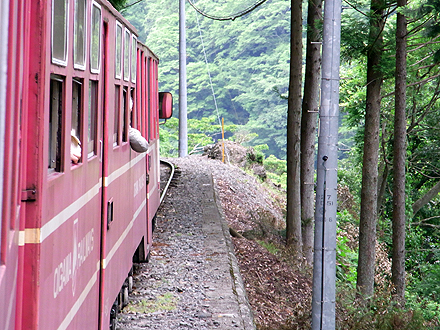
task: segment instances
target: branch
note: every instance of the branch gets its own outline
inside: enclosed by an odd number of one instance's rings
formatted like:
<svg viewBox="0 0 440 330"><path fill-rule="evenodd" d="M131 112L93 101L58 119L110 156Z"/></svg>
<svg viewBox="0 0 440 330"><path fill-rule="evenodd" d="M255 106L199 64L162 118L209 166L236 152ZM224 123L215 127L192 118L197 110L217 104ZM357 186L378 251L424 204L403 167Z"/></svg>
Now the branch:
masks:
<svg viewBox="0 0 440 330"><path fill-rule="evenodd" d="M414 48L407 51L409 52L407 53L415 51L424 47L428 45L435 44L439 43L440 41L434 41L440 37L440 35L439 35L426 42L421 44L416 44L412 45L417 47Z"/></svg>
<svg viewBox="0 0 440 330"><path fill-rule="evenodd" d="M424 79L420 81L409 84L405 87L411 87L425 83L436 78L440 76L440 73L439 73L435 75ZM383 98L381 99L394 95L394 92L392 92L387 94L381 97Z"/></svg>
<svg viewBox="0 0 440 330"><path fill-rule="evenodd" d="M429 202L436 196L437 196L440 191L440 181L439 181L428 192L413 204L412 209L413 207L413 214L415 214L425 205Z"/></svg>
<svg viewBox="0 0 440 330"><path fill-rule="evenodd" d="M144 0L138 0L134 2L123 7L122 10L126 9L141 2L142 1Z"/></svg>
<svg viewBox="0 0 440 330"><path fill-rule="evenodd" d="M350 7L357 11L361 14L367 17L369 16L365 13L358 9L357 8L357 7L348 1L346 0L344 0Z"/></svg>
<svg viewBox="0 0 440 330"><path fill-rule="evenodd" d="M407 130L407 133L410 133L415 127L421 123L421 122L427 115L438 99L439 97L438 92L440 84L440 80L439 82L438 80L435 92L432 97L428 104L426 105L425 109L422 114L418 117L418 119L409 126Z"/></svg>

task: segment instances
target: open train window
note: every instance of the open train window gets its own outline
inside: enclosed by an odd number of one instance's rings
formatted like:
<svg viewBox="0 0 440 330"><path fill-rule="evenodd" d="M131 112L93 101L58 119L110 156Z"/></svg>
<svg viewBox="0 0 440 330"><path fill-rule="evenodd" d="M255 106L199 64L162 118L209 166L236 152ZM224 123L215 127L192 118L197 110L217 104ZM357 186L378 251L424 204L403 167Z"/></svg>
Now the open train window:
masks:
<svg viewBox="0 0 440 330"><path fill-rule="evenodd" d="M127 107L128 103L127 105L128 94L127 87L124 87L123 90L122 106L123 112L122 131L122 141L124 142L128 142L128 134Z"/></svg>
<svg viewBox="0 0 440 330"><path fill-rule="evenodd" d="M115 78L119 79L121 78L122 66L122 34L123 32L121 23L117 22L116 23L116 31L115 58Z"/></svg>
<svg viewBox="0 0 440 330"><path fill-rule="evenodd" d="M99 73L100 69L101 49L101 24L102 20L101 18L102 14L100 5L93 1L92 9L91 28L90 50L91 72L94 73Z"/></svg>
<svg viewBox="0 0 440 330"><path fill-rule="evenodd" d="M67 44L68 40L67 36L68 26L68 19L69 15L68 11L69 5L69 0L53 0L52 3L52 62L59 65L66 66L67 64Z"/></svg>
<svg viewBox="0 0 440 330"><path fill-rule="evenodd" d="M86 0L75 0L75 8L74 31L74 64L75 68L83 70L85 69L85 51L86 29Z"/></svg>
<svg viewBox="0 0 440 330"><path fill-rule="evenodd" d="M138 126L137 118L137 114L134 108L135 93L135 89L134 88L130 88L130 106L129 110L130 118L129 117L130 122L130 126L134 128L137 128Z"/></svg>
<svg viewBox="0 0 440 330"><path fill-rule="evenodd" d="M131 63L131 80L134 84L136 82L136 78L137 62L137 40L136 36L133 35L132 37Z"/></svg>
<svg viewBox="0 0 440 330"><path fill-rule="evenodd" d="M83 85L81 80L74 79L72 85L72 103L71 126L71 151L70 149L72 163L75 164L82 162L82 138L81 134L82 114L82 95Z"/></svg>
<svg viewBox="0 0 440 330"><path fill-rule="evenodd" d="M118 145L118 141L120 116L120 86L116 85L115 88L115 107L114 120L113 139L113 146L117 146Z"/></svg>
<svg viewBox="0 0 440 330"><path fill-rule="evenodd" d="M130 33L128 29L125 30L124 45L124 80L128 81L130 77Z"/></svg>
<svg viewBox="0 0 440 330"><path fill-rule="evenodd" d="M48 164L49 172L62 172L62 154L63 147L62 130L63 116L62 118L64 80L60 77L56 76L52 76L50 82L50 101L49 124L49 147Z"/></svg>
<svg viewBox="0 0 440 330"><path fill-rule="evenodd" d="M97 127L97 118L98 96L98 82L91 80L89 86L89 92L88 127L88 158L93 157L96 153L96 149Z"/></svg>

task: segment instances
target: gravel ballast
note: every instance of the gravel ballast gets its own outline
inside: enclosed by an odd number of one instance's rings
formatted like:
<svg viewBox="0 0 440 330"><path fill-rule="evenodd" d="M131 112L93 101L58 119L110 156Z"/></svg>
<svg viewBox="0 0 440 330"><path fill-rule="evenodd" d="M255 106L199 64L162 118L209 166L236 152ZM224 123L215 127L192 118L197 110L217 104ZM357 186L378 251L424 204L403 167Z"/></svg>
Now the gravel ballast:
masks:
<svg viewBox="0 0 440 330"><path fill-rule="evenodd" d="M214 185L211 168L193 157L171 159L181 174L172 184L158 212L150 263L135 265L134 289L129 299L130 303L118 316L117 329L245 329L255 329L253 318L235 256L228 228Z"/></svg>

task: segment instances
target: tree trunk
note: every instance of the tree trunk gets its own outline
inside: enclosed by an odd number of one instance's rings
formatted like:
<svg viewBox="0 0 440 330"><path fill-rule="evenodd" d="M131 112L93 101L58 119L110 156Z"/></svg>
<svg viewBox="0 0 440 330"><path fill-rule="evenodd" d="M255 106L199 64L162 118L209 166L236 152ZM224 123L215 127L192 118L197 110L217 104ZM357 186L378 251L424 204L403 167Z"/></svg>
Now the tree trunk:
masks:
<svg viewBox="0 0 440 330"><path fill-rule="evenodd" d="M321 65L320 46L320 38L318 25L322 18L322 0L309 0L308 4L306 61L304 90L304 94L302 106L301 132L301 214L303 253L306 260L309 264L313 264L314 226L314 173L316 128L317 114L318 110L320 69Z"/></svg>
<svg viewBox="0 0 440 330"><path fill-rule="evenodd" d="M300 195L300 144L301 122L301 94L302 72L302 0L291 0L291 48L289 92L288 101L287 130L287 208L286 233L287 243L298 256L302 255Z"/></svg>
<svg viewBox="0 0 440 330"><path fill-rule="evenodd" d="M395 289L395 300L403 305L404 301L405 287L405 230L406 226L405 207L405 174L406 152L406 52L407 26L405 14L397 13L396 36L396 65L395 90L394 140L393 159L393 202L392 223L393 233L392 237L393 241L392 264L392 279ZM398 0L397 7L404 7L406 4L406 0Z"/></svg>
<svg viewBox="0 0 440 330"><path fill-rule="evenodd" d="M363 299L367 299L373 296L374 290L375 258L377 211L378 158L379 140L380 116L381 87L383 80L383 76L379 66L381 61L382 49L382 30L384 22L383 17L384 0L371 0L371 13L369 38L370 42L370 48L368 52L367 67L367 88L364 141L362 179L360 220L359 237L359 255L357 271L357 287L359 296Z"/></svg>

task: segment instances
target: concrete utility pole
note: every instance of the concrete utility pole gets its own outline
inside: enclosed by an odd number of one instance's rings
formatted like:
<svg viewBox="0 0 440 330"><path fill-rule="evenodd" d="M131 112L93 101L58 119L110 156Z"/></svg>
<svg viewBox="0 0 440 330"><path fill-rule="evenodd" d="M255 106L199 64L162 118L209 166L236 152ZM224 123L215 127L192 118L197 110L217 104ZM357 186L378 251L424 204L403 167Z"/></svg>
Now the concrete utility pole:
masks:
<svg viewBox="0 0 440 330"><path fill-rule="evenodd" d="M183 157L187 156L188 152L187 120L187 89L186 66L186 35L185 4L186 0L179 0L179 157Z"/></svg>
<svg viewBox="0 0 440 330"><path fill-rule="evenodd" d="M335 330L335 292L336 270L336 221L337 199L337 164L338 152L337 148L338 138L339 98L340 35L341 21L341 0L326 0L324 10L324 23L322 65L321 98L321 106L319 114L320 126L318 141L317 182L315 217L314 265L313 278L312 319L312 330Z"/></svg>

